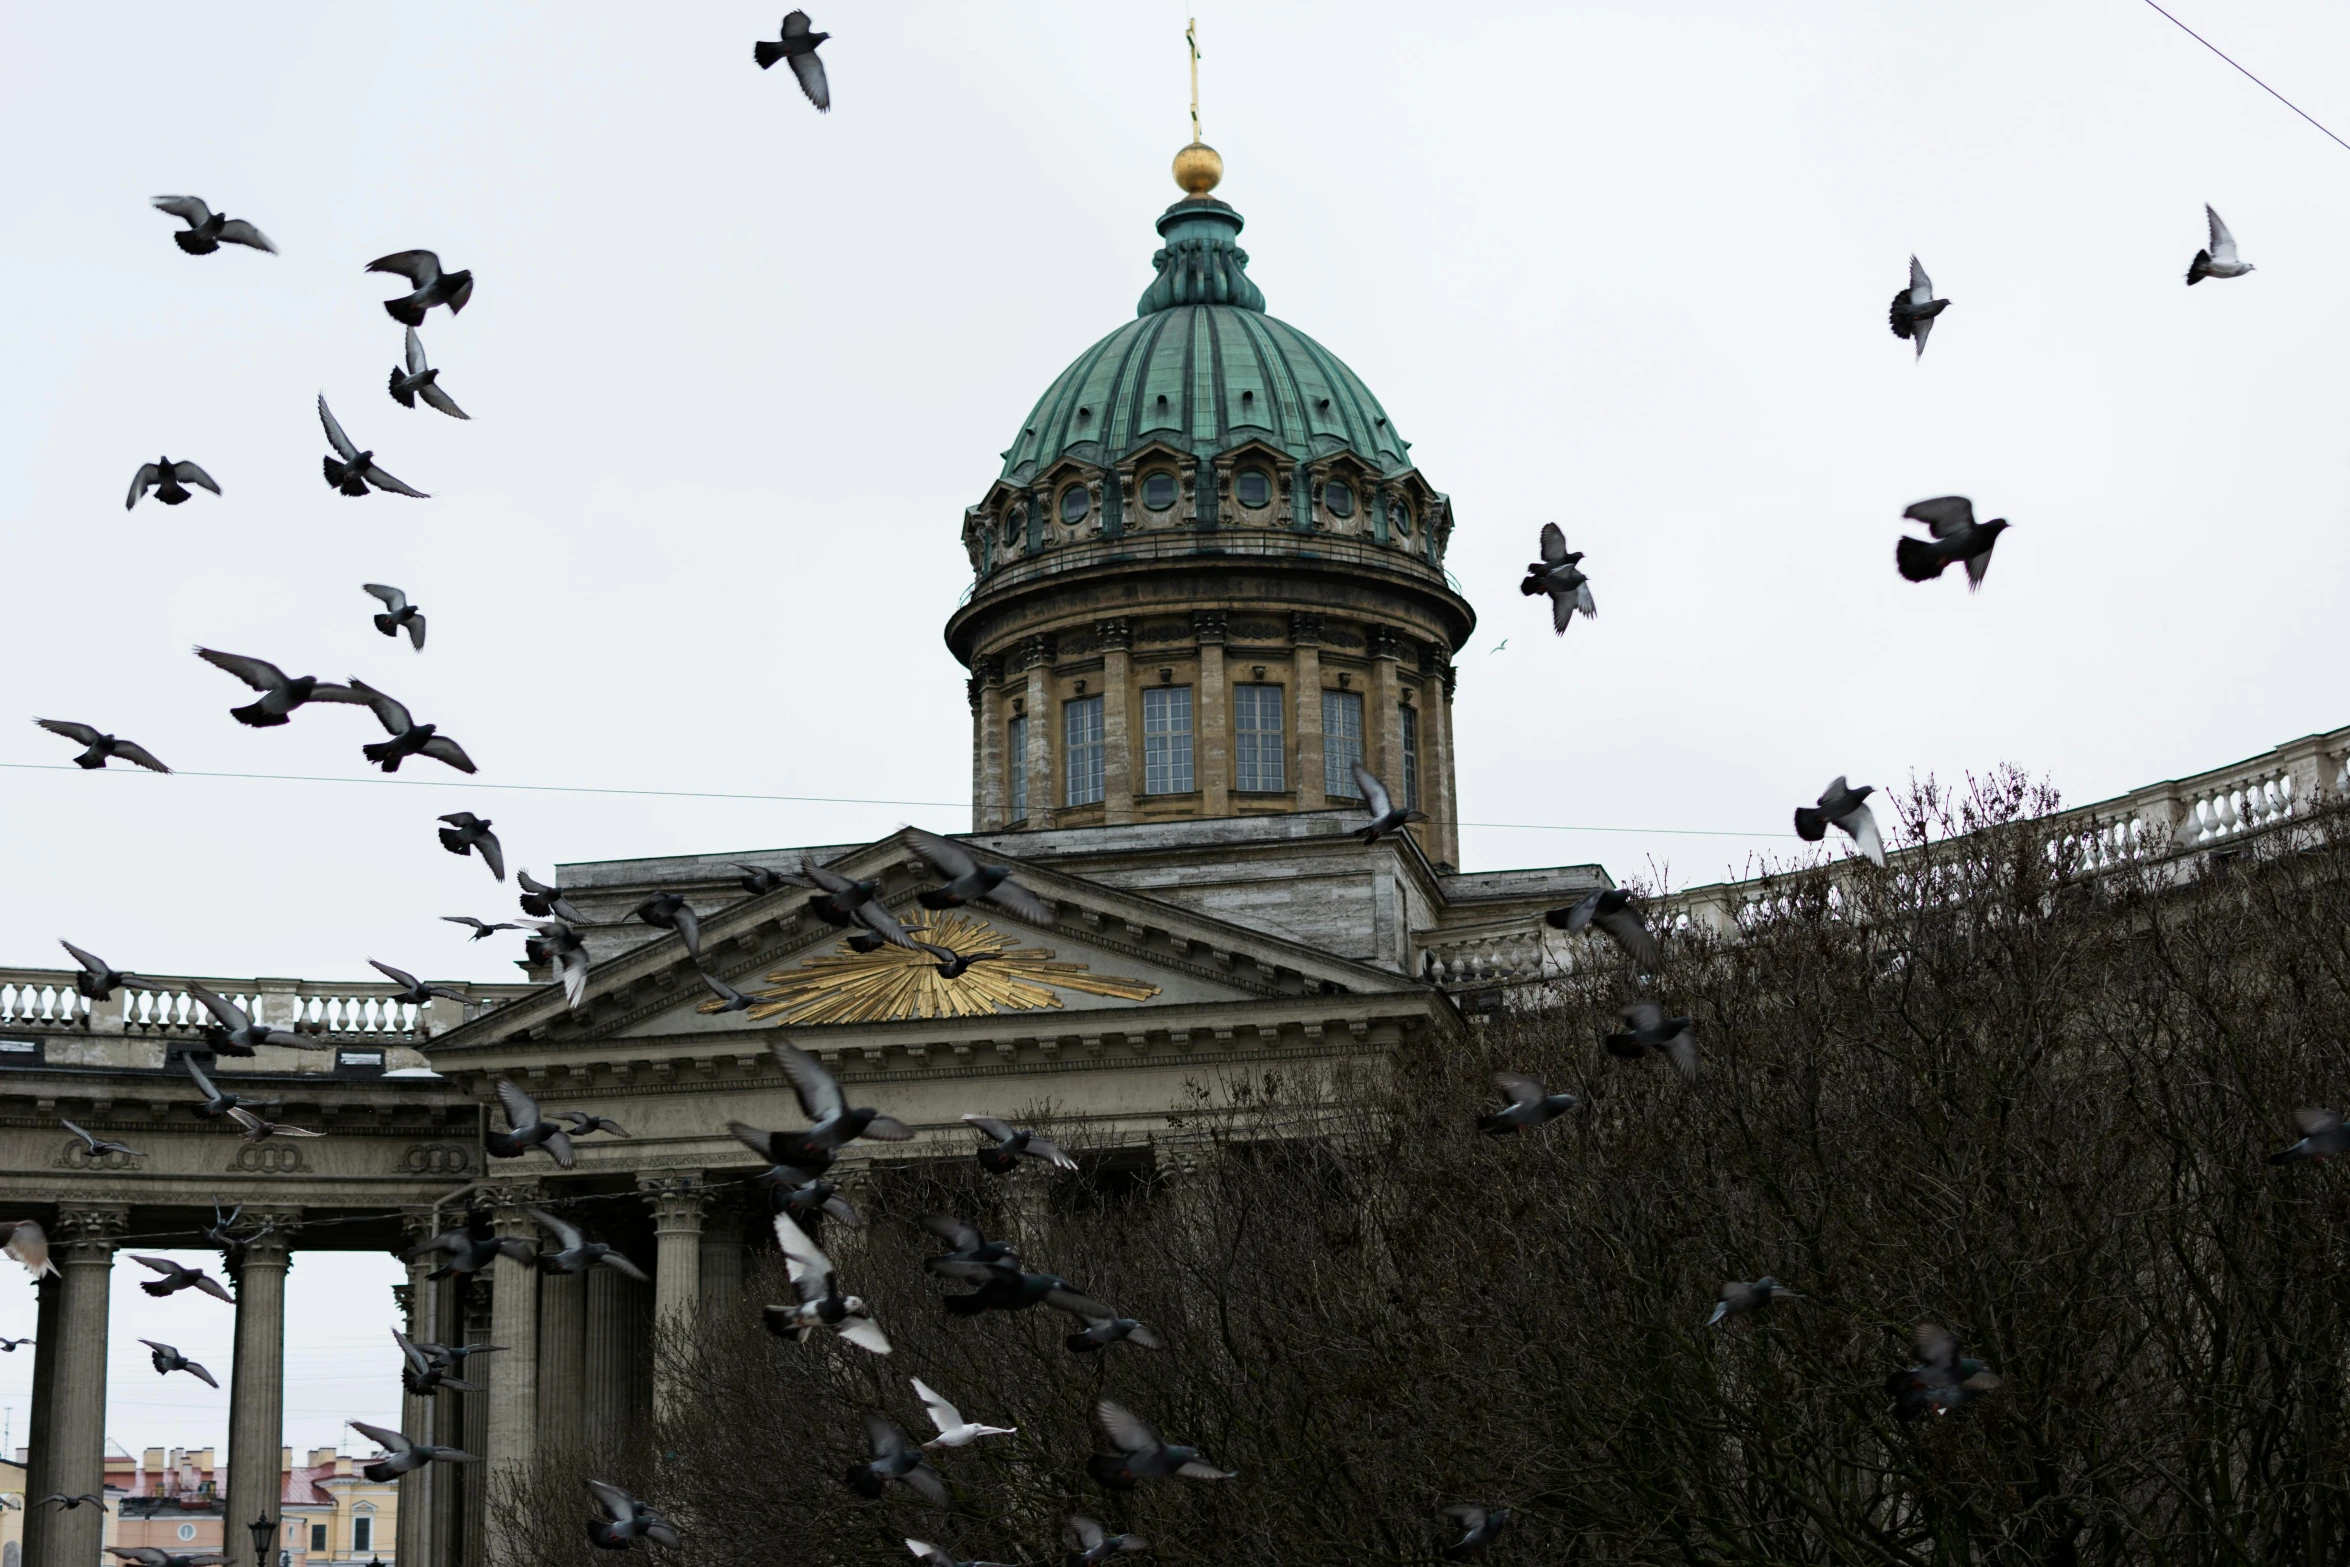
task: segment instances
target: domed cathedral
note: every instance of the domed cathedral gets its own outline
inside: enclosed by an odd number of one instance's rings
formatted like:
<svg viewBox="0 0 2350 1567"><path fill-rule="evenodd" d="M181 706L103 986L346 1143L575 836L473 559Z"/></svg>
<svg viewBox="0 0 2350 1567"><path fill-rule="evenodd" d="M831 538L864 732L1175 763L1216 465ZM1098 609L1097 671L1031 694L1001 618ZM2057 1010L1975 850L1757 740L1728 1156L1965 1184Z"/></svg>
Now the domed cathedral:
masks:
<svg viewBox="0 0 2350 1567"><path fill-rule="evenodd" d="M1386 409L1351 369L1313 338L1269 314L1240 243L1243 215L1212 193L1223 175L1219 154L1195 140L1173 166L1182 195L1155 223L1162 241L1133 319L1088 348L1045 390L1004 455L1004 469L962 521L975 584L946 627L948 646L971 671L974 830L985 833L1313 811L1358 804L1352 764L1363 762L1396 799L1431 818L1413 829L1428 860L1448 873L1459 858L1451 719L1453 655L1474 629L1475 613L1442 568L1453 523L1450 501L1417 467Z"/></svg>

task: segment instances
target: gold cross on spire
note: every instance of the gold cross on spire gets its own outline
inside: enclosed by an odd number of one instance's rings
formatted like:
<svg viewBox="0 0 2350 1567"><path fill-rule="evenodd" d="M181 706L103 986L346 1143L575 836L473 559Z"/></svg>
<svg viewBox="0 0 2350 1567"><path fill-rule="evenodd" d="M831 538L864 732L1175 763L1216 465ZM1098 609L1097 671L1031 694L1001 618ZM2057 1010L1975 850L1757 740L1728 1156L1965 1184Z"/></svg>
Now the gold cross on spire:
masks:
<svg viewBox="0 0 2350 1567"><path fill-rule="evenodd" d="M1196 19L1187 19L1186 38L1190 60L1191 95L1190 112L1192 127L1192 143L1197 144L1202 142L1199 111L1198 66L1200 55L1196 39Z"/></svg>

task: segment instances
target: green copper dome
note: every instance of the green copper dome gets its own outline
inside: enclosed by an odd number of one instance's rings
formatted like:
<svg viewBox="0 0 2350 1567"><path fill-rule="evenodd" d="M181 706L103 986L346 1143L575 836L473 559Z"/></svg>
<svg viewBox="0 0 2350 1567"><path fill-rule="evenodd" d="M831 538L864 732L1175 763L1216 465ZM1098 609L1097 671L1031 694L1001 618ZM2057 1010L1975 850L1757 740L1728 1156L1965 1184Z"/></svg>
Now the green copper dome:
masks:
<svg viewBox="0 0 2350 1567"><path fill-rule="evenodd" d="M1107 467L1145 443L1160 442L1208 459L1249 441L1262 441L1306 462L1346 449L1383 475L1409 469L1408 448L1366 386L1344 363L1307 335L1265 313L1263 295L1246 274L1247 254L1235 243L1244 221L1233 208L1209 195L1194 195L1170 207L1155 224L1166 245L1154 257L1157 276L1138 303L1137 319L1095 343L1062 373L1040 399L1004 458L1003 481L1022 484L1064 457Z"/></svg>

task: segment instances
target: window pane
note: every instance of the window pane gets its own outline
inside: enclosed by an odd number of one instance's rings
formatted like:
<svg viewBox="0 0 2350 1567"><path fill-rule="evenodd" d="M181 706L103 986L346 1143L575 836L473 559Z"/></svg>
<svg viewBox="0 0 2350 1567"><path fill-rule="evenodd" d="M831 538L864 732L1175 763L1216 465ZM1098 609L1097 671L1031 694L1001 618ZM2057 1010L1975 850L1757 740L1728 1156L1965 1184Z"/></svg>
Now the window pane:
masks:
<svg viewBox="0 0 2350 1567"><path fill-rule="evenodd" d="M1237 790L1278 792L1285 789L1282 719L1284 688L1272 685L1241 685L1234 687L1236 786Z"/></svg>
<svg viewBox="0 0 2350 1567"><path fill-rule="evenodd" d="M1008 727L1006 754L1006 766L1009 777L1010 819L1016 821L1025 819L1028 813L1028 766L1027 743L1028 719L1024 716L1012 718Z"/></svg>
<svg viewBox="0 0 2350 1567"><path fill-rule="evenodd" d="M372 1550L372 1518L367 1516L359 1516L354 1519L353 1528L353 1553L366 1552Z"/></svg>
<svg viewBox="0 0 2350 1567"><path fill-rule="evenodd" d="M1363 760L1363 702L1359 692L1327 690L1322 692L1325 766L1325 794L1334 798L1352 799L1359 796L1352 775L1352 765Z"/></svg>
<svg viewBox="0 0 2350 1567"><path fill-rule="evenodd" d="M310 1551L322 1553L328 1550L327 1525L315 1522L311 1527L311 1538Z"/></svg>
<svg viewBox="0 0 2350 1567"><path fill-rule="evenodd" d="M1174 476L1164 471L1158 471L1145 476L1142 485L1143 504L1150 510L1165 510L1173 505L1176 497L1176 482Z"/></svg>
<svg viewBox="0 0 2350 1567"><path fill-rule="evenodd" d="M1067 804L1074 806L1097 802L1103 799L1103 698L1096 696L1074 700L1064 703Z"/></svg>
<svg viewBox="0 0 2350 1567"><path fill-rule="evenodd" d="M1192 688L1185 686L1145 687L1143 698L1145 754L1144 787L1146 794L1185 792L1193 790L1193 743Z"/></svg>
<svg viewBox="0 0 2350 1567"><path fill-rule="evenodd" d="M1271 487L1269 477L1262 470L1248 469L1238 475L1235 482L1235 495L1241 505L1253 509L1261 508L1267 505L1271 498Z"/></svg>
<svg viewBox="0 0 2350 1567"><path fill-rule="evenodd" d="M1073 525L1082 521L1089 511L1090 503L1089 490L1083 485L1072 485L1061 493L1059 506L1061 519L1066 524Z"/></svg>
<svg viewBox="0 0 2350 1567"><path fill-rule="evenodd" d="M1417 748L1417 709L1405 707L1400 710L1404 803L1407 810L1421 810L1419 764Z"/></svg>
<svg viewBox="0 0 2350 1567"><path fill-rule="evenodd" d="M1350 517L1354 511L1355 499L1352 488L1343 482L1333 481L1325 486L1324 501L1326 509L1333 515L1340 518Z"/></svg>

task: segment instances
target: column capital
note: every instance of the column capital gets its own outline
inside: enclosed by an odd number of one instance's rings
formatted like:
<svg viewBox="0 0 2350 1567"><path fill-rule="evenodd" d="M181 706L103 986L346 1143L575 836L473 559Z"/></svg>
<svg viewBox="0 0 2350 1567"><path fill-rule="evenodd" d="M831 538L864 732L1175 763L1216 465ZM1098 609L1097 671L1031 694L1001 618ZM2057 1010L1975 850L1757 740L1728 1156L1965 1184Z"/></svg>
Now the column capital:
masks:
<svg viewBox="0 0 2350 1567"><path fill-rule="evenodd" d="M66 1262L106 1262L128 1229L128 1205L84 1203L61 1203L58 1209L52 1235L52 1246Z"/></svg>
<svg viewBox="0 0 2350 1567"><path fill-rule="evenodd" d="M1400 661L1404 654L1403 640L1400 634L1391 628L1381 627L1371 627L1368 638L1368 650L1372 658L1380 660Z"/></svg>
<svg viewBox="0 0 2350 1567"><path fill-rule="evenodd" d="M1227 621L1226 612L1219 610L1194 610L1192 617L1196 640L1203 644L1221 645L1226 641Z"/></svg>
<svg viewBox="0 0 2350 1567"><path fill-rule="evenodd" d="M1291 641L1298 645L1319 645L1323 638L1323 620L1319 613L1293 610L1290 617Z"/></svg>
<svg viewBox="0 0 2350 1567"><path fill-rule="evenodd" d="M1098 645L1103 650L1128 650L1131 646L1131 623L1128 617L1110 617L1095 622L1095 632Z"/></svg>
<svg viewBox="0 0 2350 1567"><path fill-rule="evenodd" d="M710 1194L699 1172L666 1172L662 1173L640 1173L637 1178L639 1191L652 1209L657 1234L686 1232L698 1233L710 1201Z"/></svg>
<svg viewBox="0 0 2350 1567"><path fill-rule="evenodd" d="M1025 669L1041 665L1050 666L1057 656L1057 639L1049 634L1036 634L1021 640L1014 656L1015 667Z"/></svg>
<svg viewBox="0 0 2350 1567"><path fill-rule="evenodd" d="M544 1199L541 1183L534 1179L525 1178L480 1186L476 1193L480 1205L491 1210L496 1219L502 1220L510 1216L521 1217L520 1210L526 1207L541 1205Z"/></svg>

